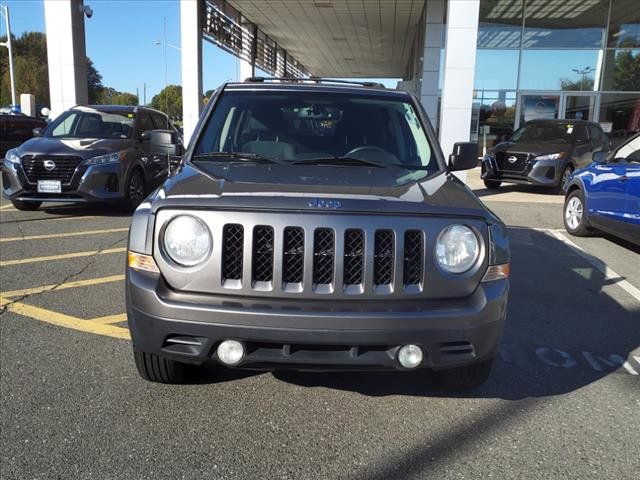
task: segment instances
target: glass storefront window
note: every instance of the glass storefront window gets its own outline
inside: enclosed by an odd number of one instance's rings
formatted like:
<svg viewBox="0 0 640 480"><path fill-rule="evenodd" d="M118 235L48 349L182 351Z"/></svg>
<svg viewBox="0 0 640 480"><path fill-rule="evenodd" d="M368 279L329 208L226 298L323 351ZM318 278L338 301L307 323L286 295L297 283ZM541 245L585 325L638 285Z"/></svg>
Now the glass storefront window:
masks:
<svg viewBox="0 0 640 480"><path fill-rule="evenodd" d="M603 90L630 91L640 91L640 48L633 50L607 50L605 62L605 69L603 86Z"/></svg>
<svg viewBox="0 0 640 480"><path fill-rule="evenodd" d="M523 40L523 48L599 48L603 46L604 35L609 4L609 0L527 0L525 6L525 30Z"/></svg>
<svg viewBox="0 0 640 480"><path fill-rule="evenodd" d="M523 0L483 0L480 5L479 20L477 43L477 48L495 48L499 49L514 48L519 48L522 29L522 22Z"/></svg>
<svg viewBox="0 0 640 480"><path fill-rule="evenodd" d="M522 126L526 122L533 120L546 119L555 119L559 117L560 105L560 95L532 94L528 94L526 95L521 95L520 100L521 101L520 112L519 126Z"/></svg>
<svg viewBox="0 0 640 480"><path fill-rule="evenodd" d="M478 49L476 55L476 62L474 88L481 90L515 90L517 85L519 50L492 50Z"/></svg>
<svg viewBox="0 0 640 480"><path fill-rule="evenodd" d="M638 0L613 0L611 7L611 14L609 28L608 46L616 48L627 48L640 47L640 9L638 4Z"/></svg>
<svg viewBox="0 0 640 480"><path fill-rule="evenodd" d="M600 114L599 121L605 131L611 139L615 147L619 145L634 134L640 131L640 93L633 94L602 94L600 101Z"/></svg>
<svg viewBox="0 0 640 480"><path fill-rule="evenodd" d="M521 67L519 88L523 90L565 90L588 91L598 90L598 80L602 54L602 50L523 50Z"/></svg>
<svg viewBox="0 0 640 480"><path fill-rule="evenodd" d="M516 92L504 90L495 91L487 90L474 90L472 117L472 126L471 133L472 139L478 143L479 149L478 155L482 156L488 148L492 147L505 140L513 132L514 128L516 105Z"/></svg>

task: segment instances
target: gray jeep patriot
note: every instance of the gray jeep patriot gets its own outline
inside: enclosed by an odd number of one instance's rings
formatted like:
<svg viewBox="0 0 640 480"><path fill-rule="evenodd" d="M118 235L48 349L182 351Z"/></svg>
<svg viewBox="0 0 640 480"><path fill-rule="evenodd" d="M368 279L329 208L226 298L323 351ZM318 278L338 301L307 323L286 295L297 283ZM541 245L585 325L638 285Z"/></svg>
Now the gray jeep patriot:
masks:
<svg viewBox="0 0 640 480"><path fill-rule="evenodd" d="M475 144L458 143L445 161L434 132L418 100L407 92L387 90L374 84L345 84L327 80L293 81L252 78L243 83L226 84L215 93L201 117L179 169L134 212L129 239L126 284L126 303L136 366L143 379L171 384L184 381L187 368L212 360L233 368L321 370L430 369L446 388L474 388L489 376L506 318L510 258L506 228L451 171L473 168L477 163ZM155 153L173 150L169 131L151 131L151 147Z"/></svg>

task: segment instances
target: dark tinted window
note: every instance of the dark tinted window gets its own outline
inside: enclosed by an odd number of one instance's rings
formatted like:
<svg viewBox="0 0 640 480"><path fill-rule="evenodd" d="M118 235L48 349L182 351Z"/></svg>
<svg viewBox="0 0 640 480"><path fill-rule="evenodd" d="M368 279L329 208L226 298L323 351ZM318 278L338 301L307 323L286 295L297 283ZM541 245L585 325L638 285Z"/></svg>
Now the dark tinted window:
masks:
<svg viewBox="0 0 640 480"><path fill-rule="evenodd" d="M550 143L554 144L561 143L570 143L574 129L573 124L535 122L527 124L516 131L509 140L516 143Z"/></svg>
<svg viewBox="0 0 640 480"><path fill-rule="evenodd" d="M598 127L594 126L590 126L588 127L592 145L596 146L600 146L603 142L604 140L604 136L602 132Z"/></svg>
<svg viewBox="0 0 640 480"><path fill-rule="evenodd" d="M168 124L168 118L161 114L157 113L150 113L151 116L156 129L166 129L170 128Z"/></svg>
<svg viewBox="0 0 640 480"><path fill-rule="evenodd" d="M589 142L589 138L586 127L582 125L579 125L574 128L574 137L576 142L588 143Z"/></svg>
<svg viewBox="0 0 640 480"><path fill-rule="evenodd" d="M138 115L138 126L137 124L138 132L140 133L155 129L153 122L151 118L148 113L144 112L140 112Z"/></svg>
<svg viewBox="0 0 640 480"><path fill-rule="evenodd" d="M59 138L130 138L133 130L134 116L133 112L108 112L96 110L88 107L76 107L75 109L64 112L51 123L47 129L47 136Z"/></svg>

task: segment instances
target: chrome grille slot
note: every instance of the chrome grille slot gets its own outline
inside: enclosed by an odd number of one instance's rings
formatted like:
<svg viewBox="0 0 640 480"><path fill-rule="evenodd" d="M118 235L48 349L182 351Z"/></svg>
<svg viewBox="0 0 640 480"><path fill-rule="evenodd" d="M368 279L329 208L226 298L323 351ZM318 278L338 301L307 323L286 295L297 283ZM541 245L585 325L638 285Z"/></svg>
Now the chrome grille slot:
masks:
<svg viewBox="0 0 640 480"><path fill-rule="evenodd" d="M299 227L286 227L284 230L284 246L282 268L283 268L282 279L284 284L294 283L298 284L303 282L304 266L304 230Z"/></svg>
<svg viewBox="0 0 640 480"><path fill-rule="evenodd" d="M274 252L274 232L273 227L269 226L259 225L254 228L253 233L252 268L252 280L254 284L258 282L272 282L273 278Z"/></svg>
<svg viewBox="0 0 640 480"><path fill-rule="evenodd" d="M66 157L62 156L38 156L24 155L21 160L21 164L29 182L35 184L39 180L59 180L63 184L69 184L77 167L84 161L80 157L70 156ZM54 162L55 166L52 170L45 169L44 163L47 159Z"/></svg>
<svg viewBox="0 0 640 480"><path fill-rule="evenodd" d="M244 229L242 225L236 224L228 224L223 227L222 267L222 278L223 282L230 280L242 280L243 262Z"/></svg>
<svg viewBox="0 0 640 480"><path fill-rule="evenodd" d="M344 286L355 285L359 285L363 284L364 266L364 234L362 230L356 229L349 229L345 231L344 238L343 282Z"/></svg>
<svg viewBox="0 0 640 480"><path fill-rule="evenodd" d="M334 265L334 255L335 249L334 234L333 230L326 228L317 228L314 233L314 249L313 253L314 257L313 268L313 283L316 285L328 285L333 283Z"/></svg>
<svg viewBox="0 0 640 480"><path fill-rule="evenodd" d="M404 242L404 258L403 281L404 286L418 285L422 282L423 270L423 252L424 248L423 239L423 235L421 231L413 230L405 231Z"/></svg>
<svg viewBox="0 0 640 480"><path fill-rule="evenodd" d="M374 259L374 285L390 285L393 279L394 261L394 235L392 230L377 230L375 234Z"/></svg>

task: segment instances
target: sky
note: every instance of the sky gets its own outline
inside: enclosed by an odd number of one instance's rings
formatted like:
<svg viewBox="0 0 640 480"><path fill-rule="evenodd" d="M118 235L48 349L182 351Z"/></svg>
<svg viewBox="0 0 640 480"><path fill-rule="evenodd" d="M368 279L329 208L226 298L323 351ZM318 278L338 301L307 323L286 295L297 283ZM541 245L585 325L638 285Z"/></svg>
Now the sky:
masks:
<svg viewBox="0 0 640 480"><path fill-rule="evenodd" d="M85 18L86 52L103 78L103 85L135 94L138 90L142 102L145 82L147 90L147 102L165 86L164 47L155 43L162 40L164 21L166 17L167 43L180 47L179 0L85 0L85 4L93 8L93 16L89 19ZM203 92L215 88L225 81L239 81L239 64L236 58L207 41L203 41ZM16 37L27 31L45 31L43 0L2 0L2 4L9 6L12 32ZM167 84L180 84L180 51L169 46L167 50ZM383 82L395 88L396 80ZM0 33L5 34L4 24Z"/></svg>

